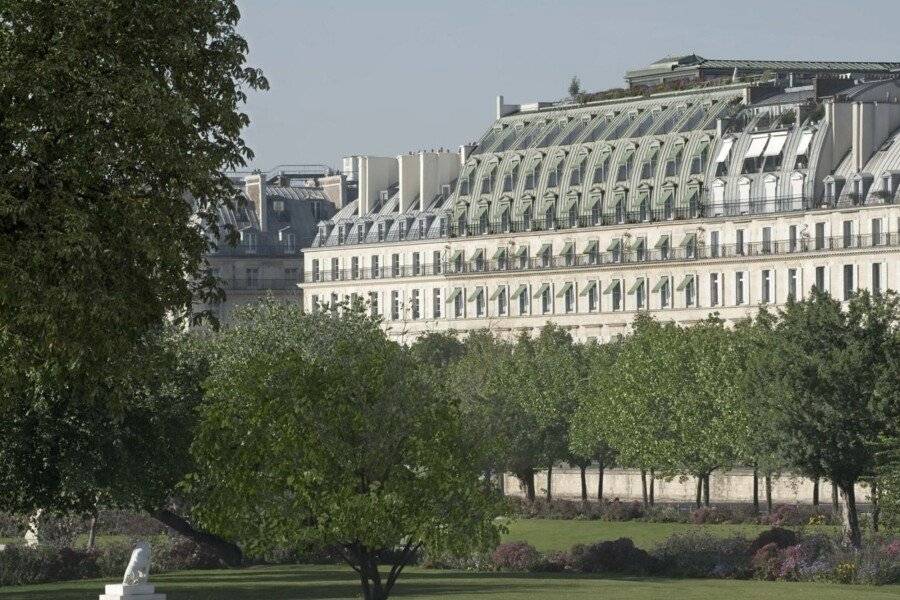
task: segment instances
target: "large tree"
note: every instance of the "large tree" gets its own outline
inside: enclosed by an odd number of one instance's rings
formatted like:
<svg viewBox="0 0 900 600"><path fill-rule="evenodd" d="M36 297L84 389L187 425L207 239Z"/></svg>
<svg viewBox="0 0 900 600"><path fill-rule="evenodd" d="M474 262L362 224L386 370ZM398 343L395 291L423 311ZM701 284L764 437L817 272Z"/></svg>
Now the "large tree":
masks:
<svg viewBox="0 0 900 600"><path fill-rule="evenodd" d="M866 291L859 292L844 306L825 293L813 289L806 301L789 303L782 313L777 329L777 358L772 375L790 392L791 402L781 404L775 412L776 426L783 455L795 469L807 476L825 475L840 489L845 542L856 547L861 545L861 533L857 514L855 488L857 483L873 476L879 439L896 435L900 418L900 394L896 363L897 326L900 319L897 296L893 293L873 297Z"/></svg>
<svg viewBox="0 0 900 600"><path fill-rule="evenodd" d="M186 318L194 301L215 298L220 295L202 260L210 237L219 234L216 208L236 201L238 192L222 171L239 168L251 154L239 135L249 118L239 111L248 90L267 87L259 71L245 67L246 42L234 30L240 15L233 0L5 0L0 6L0 357L0 445L13 444L9 428L25 422L49 445L47 453L33 457L3 448L19 462L6 466L26 475L20 499L31 499L27 510L70 507L74 502L62 478L90 482L96 467L114 459L95 443L126 417L125 405L132 401L113 386L140 374L142 339L166 318ZM57 449L48 437L66 427L72 428Z"/></svg>
<svg viewBox="0 0 900 600"><path fill-rule="evenodd" d="M488 547L497 541L500 504L463 440L460 407L434 390L414 361L409 350L387 339L377 322L359 310L327 311L306 315L298 305L268 302L239 311L234 324L216 339L198 433L193 448L199 469L193 481L201 520L217 532L238 538L257 551L314 544L336 547L358 575L366 600L386 599L404 567L420 547L461 552ZM386 574L378 568L382 559L390 565Z"/></svg>

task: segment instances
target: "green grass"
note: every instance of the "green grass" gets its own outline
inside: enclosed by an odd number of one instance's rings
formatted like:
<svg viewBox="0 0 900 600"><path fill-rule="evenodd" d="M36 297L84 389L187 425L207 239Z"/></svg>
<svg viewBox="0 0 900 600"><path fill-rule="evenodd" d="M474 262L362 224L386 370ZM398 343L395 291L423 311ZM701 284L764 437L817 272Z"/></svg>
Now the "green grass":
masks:
<svg viewBox="0 0 900 600"><path fill-rule="evenodd" d="M448 598L463 600L519 600L544 598L606 600L764 600L778 598L797 600L884 600L900 598L900 586L871 587L749 581L606 578L574 575L482 573L425 570L414 567L403 574L393 596L407 600L432 600ZM187 571L151 577L159 592L168 594L168 600L276 600L359 599L356 576L349 568L330 566L281 566L215 571ZM80 582L0 589L0 600L84 600L98 597L105 581L84 581Z"/></svg>
<svg viewBox="0 0 900 600"><path fill-rule="evenodd" d="M717 536L726 537L736 535L752 538L769 527L756 525L697 525L674 523L648 523L636 521L622 522L612 522L588 520L569 520L523 519L508 524L509 533L504 536L504 541L525 541L533 545L541 552L567 550L573 545L579 543L589 543L626 537L631 538L636 546L649 550L666 538L674 534L701 530Z"/></svg>

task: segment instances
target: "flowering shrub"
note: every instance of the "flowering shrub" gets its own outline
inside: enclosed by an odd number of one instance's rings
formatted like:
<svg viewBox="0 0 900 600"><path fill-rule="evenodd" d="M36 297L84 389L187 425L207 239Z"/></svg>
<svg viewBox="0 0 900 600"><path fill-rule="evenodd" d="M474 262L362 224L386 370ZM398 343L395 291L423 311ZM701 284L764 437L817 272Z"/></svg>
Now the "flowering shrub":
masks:
<svg viewBox="0 0 900 600"><path fill-rule="evenodd" d="M851 562L841 562L834 569L834 574L835 580L839 583L843 583L845 584L852 583L856 575L857 565Z"/></svg>
<svg viewBox="0 0 900 600"><path fill-rule="evenodd" d="M531 545L525 542L509 542L498 545L491 557L494 567L500 570L519 571L529 571L537 565L541 557L535 548Z"/></svg>
<svg viewBox="0 0 900 600"><path fill-rule="evenodd" d="M671 536L659 544L651 554L658 560L662 572L672 577L700 577L737 578L746 576L749 572L748 541L742 537L722 538L716 537L704 532L692 532Z"/></svg>
<svg viewBox="0 0 900 600"><path fill-rule="evenodd" d="M755 540L750 544L749 552L752 556L761 548L773 542L776 548L780 549L797 544L798 540L797 534L791 530L780 528L773 528L759 534Z"/></svg>

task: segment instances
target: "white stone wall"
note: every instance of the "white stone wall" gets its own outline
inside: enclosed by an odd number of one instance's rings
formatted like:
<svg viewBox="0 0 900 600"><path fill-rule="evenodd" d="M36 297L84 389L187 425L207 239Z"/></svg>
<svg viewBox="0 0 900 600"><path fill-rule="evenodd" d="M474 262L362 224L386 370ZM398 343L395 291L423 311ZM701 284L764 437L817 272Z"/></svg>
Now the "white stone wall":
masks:
<svg viewBox="0 0 900 600"><path fill-rule="evenodd" d="M313 298L326 302L335 293L340 301L356 294L365 301L371 291L378 295L380 312L385 318L385 326L396 338L411 339L425 331L446 329L469 330L488 327L501 334L537 329L550 320L569 328L576 340L595 338L604 341L624 332L637 311L634 295L627 293L638 278L644 278L650 305L644 309L660 318L690 323L717 311L724 319L732 321L754 314L762 303L762 271L771 271L770 305L782 305L788 298L788 269L796 269L798 295L805 295L814 284L816 267L825 267L825 287L837 298L842 298L844 265L854 265L854 288L871 288L873 263L881 264L881 289L900 287L899 205L882 205L736 218L730 217L466 237L448 239L312 248L305 250L307 271L303 286L305 307L311 310ZM746 243L755 244L752 256L620 263L570 267L537 268L536 252L545 244L551 244L554 257L571 241L578 256L593 241L603 253L613 240L646 239L646 248L653 250L661 236L669 236L673 250L691 233L709 249L712 232L718 232L720 245L734 245L740 229ZM890 245L846 249L837 244L834 249L791 253L765 254L758 251L765 227L770 227L772 244L787 242L791 225L809 234L808 247L814 248L816 223L824 223L826 238L842 236L844 221L852 221L852 235L870 236L874 218L880 218L882 234L893 241ZM515 255L525 246L532 257L532 268L524 270L433 274L431 267L436 251L446 263L460 250L467 264L479 249L489 261L500 247L507 249L511 263L516 264ZM590 311L584 293L593 281L603 292L613 279L620 280L625 299L620 310L612 311L611 294L601 293L596 311ZM489 299L500 286L507 286L509 302L508 314L499 315L495 301L488 300L484 316L476 316L472 292L481 286ZM683 293L675 289L687 274L694 274L697 296L695 306L686 307ZM657 294L650 293L661 276L671 277L672 304L664 309ZM312 281L309 264L318 259L322 272L330 269L332 256L339 259L340 275L333 281L330 272L322 274L323 281ZM541 310L540 299L533 296L544 283L551 286L553 304L546 313ZM458 287L465 298L463 317L453 317L453 305L445 302ZM575 306L567 313L558 292L569 282L575 287ZM523 315L511 295L523 284L528 285L529 307ZM373 279L367 274L373 254L388 271L382 278ZM735 302L736 273L744 273L744 302ZM418 319L411 318L412 290L419 290L421 313ZM719 304L711 303L711 275L719 274ZM389 311L392 291L397 293L402 307L396 320ZM413 253L418 253L424 275L412 275ZM357 256L362 272L357 280L351 277L351 260ZM435 288L441 296L441 315L436 317L432 301ZM392 277L390 271L395 253L399 258L400 276Z"/></svg>
<svg viewBox="0 0 900 600"><path fill-rule="evenodd" d="M752 471L748 469L736 469L729 471L714 471L710 478L710 503L752 503ZM604 476L604 497L610 500L617 498L623 501L642 500L642 488L639 470L615 468L606 470ZM785 475L774 480L772 488L773 502L785 504L812 504L813 480L797 476ZM654 489L656 502L690 503L696 500L696 479L692 477L677 477L672 479L656 479ZM554 467L552 482L552 494L555 499L581 499L580 471L576 468ZM510 474L505 474L503 483L506 494L513 496L524 496L525 492L520 480ZM596 499L599 473L597 467L590 467L587 472L587 488L589 498ZM820 483L820 503L826 505L831 502L831 483L823 479ZM538 472L534 480L538 496L546 495L547 484L546 472ZM857 502L869 503L869 487L861 483L857 488ZM761 503L765 502L764 479L759 477L759 498Z"/></svg>

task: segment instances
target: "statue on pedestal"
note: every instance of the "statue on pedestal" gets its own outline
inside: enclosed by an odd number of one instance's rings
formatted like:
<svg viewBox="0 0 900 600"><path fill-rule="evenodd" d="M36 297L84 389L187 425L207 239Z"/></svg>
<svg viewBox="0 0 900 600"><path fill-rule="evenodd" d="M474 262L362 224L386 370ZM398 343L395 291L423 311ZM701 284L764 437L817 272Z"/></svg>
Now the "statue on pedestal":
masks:
<svg viewBox="0 0 900 600"><path fill-rule="evenodd" d="M104 594L100 595L99 600L166 600L165 594L155 593L155 587L148 583L151 558L151 548L148 542L142 541L137 544L132 553L121 584L107 585Z"/></svg>

